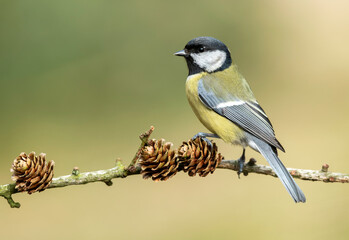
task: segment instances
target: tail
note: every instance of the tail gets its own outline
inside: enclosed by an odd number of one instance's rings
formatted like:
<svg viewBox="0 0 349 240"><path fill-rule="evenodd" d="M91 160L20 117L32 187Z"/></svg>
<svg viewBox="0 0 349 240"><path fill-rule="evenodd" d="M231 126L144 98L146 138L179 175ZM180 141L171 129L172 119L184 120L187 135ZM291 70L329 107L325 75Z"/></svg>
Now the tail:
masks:
<svg viewBox="0 0 349 240"><path fill-rule="evenodd" d="M255 145L253 148L258 148L255 150L258 150L268 162L285 187L296 203L299 202L306 202L306 199L302 191L298 186L281 161L273 150L271 146L267 143L253 136L254 137L251 136Z"/></svg>

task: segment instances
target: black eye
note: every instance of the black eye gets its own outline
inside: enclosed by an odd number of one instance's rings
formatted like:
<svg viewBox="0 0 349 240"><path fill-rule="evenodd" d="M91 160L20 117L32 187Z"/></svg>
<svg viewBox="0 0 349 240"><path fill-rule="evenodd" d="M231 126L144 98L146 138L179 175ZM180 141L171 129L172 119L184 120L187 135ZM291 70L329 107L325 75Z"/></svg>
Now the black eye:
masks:
<svg viewBox="0 0 349 240"><path fill-rule="evenodd" d="M199 50L199 52L204 52L205 51L205 47L200 47Z"/></svg>

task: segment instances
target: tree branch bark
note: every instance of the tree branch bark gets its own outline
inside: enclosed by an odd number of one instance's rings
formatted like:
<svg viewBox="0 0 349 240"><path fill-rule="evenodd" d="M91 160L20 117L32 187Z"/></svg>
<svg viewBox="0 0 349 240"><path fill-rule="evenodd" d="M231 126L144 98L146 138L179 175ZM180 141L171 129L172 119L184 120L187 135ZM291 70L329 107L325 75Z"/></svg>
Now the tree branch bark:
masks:
<svg viewBox="0 0 349 240"><path fill-rule="evenodd" d="M110 169L88 172L80 173L78 168L73 169L72 174L53 178L52 182L48 188L49 189L74 185L78 185L96 182L103 182L108 186L112 185L112 179L117 178L124 178L131 175L139 174L142 172L138 162L141 150L145 145L154 129L152 126L148 131L140 136L141 144L136 153L129 166L125 167L120 160L116 160L116 166ZM349 174L328 172L328 164L323 165L321 170L309 170L290 168L287 169L293 177L303 180L329 182L349 183ZM256 160L252 159L247 163L245 164L243 172L246 177L250 173L262 174L277 177L275 173L270 166L261 165L255 164ZM10 184L0 185L0 196L4 197L12 208L19 208L21 203L15 202L12 198L13 194L19 193L15 187L15 183ZM235 171L239 171L238 161L234 160L223 160L218 166L218 168L231 170Z"/></svg>
<svg viewBox="0 0 349 240"><path fill-rule="evenodd" d="M291 168L287 168L287 169L293 177L298 179L310 181L320 181L328 183L349 183L349 174L330 172L328 170L328 166L326 163L321 170L311 170ZM253 173L267 175L277 177L276 173L274 172L270 166L260 165L253 163L251 165L251 161L244 166L243 172L245 176L249 173ZM238 160L224 160L219 164L218 168L229 169L235 171L239 171Z"/></svg>

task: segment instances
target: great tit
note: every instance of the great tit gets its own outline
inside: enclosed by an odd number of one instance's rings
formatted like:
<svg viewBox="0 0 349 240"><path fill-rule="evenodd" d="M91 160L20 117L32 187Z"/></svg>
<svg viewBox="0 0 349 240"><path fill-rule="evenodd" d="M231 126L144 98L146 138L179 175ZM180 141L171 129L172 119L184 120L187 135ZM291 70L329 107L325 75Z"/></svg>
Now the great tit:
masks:
<svg viewBox="0 0 349 240"><path fill-rule="evenodd" d="M198 37L188 42L184 49L175 53L176 56L181 56L185 58L189 71L186 83L186 94L189 102L195 114L201 122L211 133L198 133L194 137L200 137L208 141L206 137L213 137L220 138L224 141L229 143L241 145L243 148L243 153L239 160L240 168L241 173L245 158L245 148L249 146L256 151L262 154L269 163L295 202L305 202L306 199L302 191L295 182L277 155L277 148L284 152L284 149L275 136L272 125L265 112L258 103L245 79L239 72L235 64L233 64L230 52L224 43L212 37Z"/></svg>

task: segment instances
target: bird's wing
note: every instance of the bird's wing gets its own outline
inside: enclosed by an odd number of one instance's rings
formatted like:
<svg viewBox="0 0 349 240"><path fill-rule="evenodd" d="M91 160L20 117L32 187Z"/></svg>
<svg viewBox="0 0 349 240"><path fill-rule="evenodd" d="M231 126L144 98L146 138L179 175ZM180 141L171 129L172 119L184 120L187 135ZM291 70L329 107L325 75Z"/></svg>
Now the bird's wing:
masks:
<svg viewBox="0 0 349 240"><path fill-rule="evenodd" d="M215 81L213 89L210 82L205 82L205 79L200 79L198 85L198 92L200 100L208 107L220 115L228 119L246 131L258 138L283 151L284 149L275 137L274 131L272 125L264 111L255 100L244 100L234 94L232 89L226 86L219 86L220 82ZM217 91L219 91L219 96L217 96Z"/></svg>

